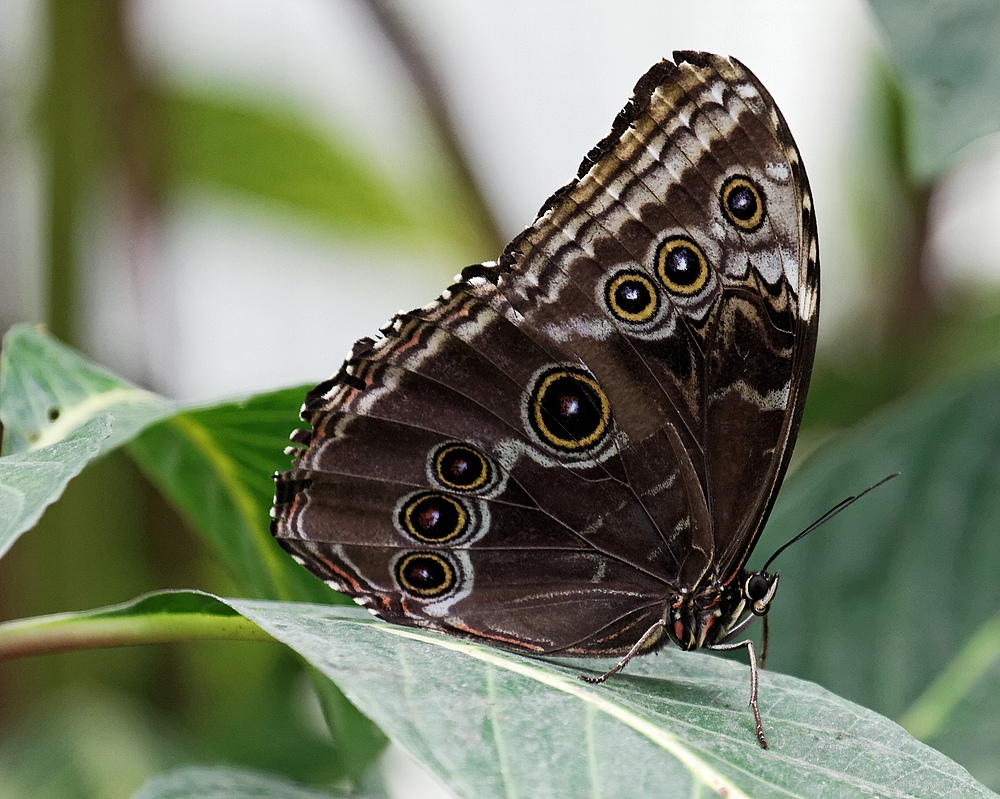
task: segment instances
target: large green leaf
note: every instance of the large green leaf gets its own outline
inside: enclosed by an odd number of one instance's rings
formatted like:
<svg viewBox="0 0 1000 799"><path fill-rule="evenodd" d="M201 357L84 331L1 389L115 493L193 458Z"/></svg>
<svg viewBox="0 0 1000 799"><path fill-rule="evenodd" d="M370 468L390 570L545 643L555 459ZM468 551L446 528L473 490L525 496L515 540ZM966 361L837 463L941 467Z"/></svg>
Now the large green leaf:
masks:
<svg viewBox="0 0 1000 799"><path fill-rule="evenodd" d="M283 452L297 419L305 388L263 394L244 401L185 411L151 428L130 444L129 450L152 481L157 484L241 578L248 590L259 596L333 603L349 601L307 572L282 552L268 530L274 489L271 476L277 469L287 468L291 459ZM353 777L358 777L384 746L384 738L324 677L314 674L314 687L346 771Z"/></svg>
<svg viewBox="0 0 1000 799"><path fill-rule="evenodd" d="M838 501L896 470L902 474L784 553L777 563L782 576L771 614L771 667L818 682L844 696L911 725L914 731L964 764L980 779L1000 789L1000 662L1000 579L1000 374L996 370L983 376L962 381L889 408L809 459L787 482L757 553L761 558ZM914 704L935 680L937 688L914 708Z"/></svg>
<svg viewBox="0 0 1000 799"><path fill-rule="evenodd" d="M30 527L90 458L126 441L133 457L226 563L247 594L324 602L346 601L283 554L269 533L269 510L274 487L269 475L290 463L283 451L290 431L296 425L304 388L262 395L246 401L178 412L172 403L134 386L93 364L33 327L16 327L5 339L0 386L0 399L7 438L14 450L41 446L97 415L114 415L111 440L95 420L65 442L3 459L1 471L0 554ZM344 757L345 770L354 777L377 755L385 741L324 677L315 680L322 707Z"/></svg>
<svg viewBox="0 0 1000 799"><path fill-rule="evenodd" d="M703 654L670 649L632 662L626 671L602 686L589 686L576 678L583 671L594 673L609 665L603 661L552 661L526 657L463 642L440 634L388 625L357 608L241 600L216 600L204 594L177 592L147 597L124 606L0 626L0 651L32 624L40 637L76 624L86 631L97 625L122 624L132 633L145 628L152 641L180 624L198 629L205 638L216 624L220 638L249 631L234 624L231 608L294 650L337 683L352 700L461 796L476 797L665 797L716 794L731 797L994 796L955 763L909 736L894 723L802 680L773 673L762 674L761 706L772 749L759 749L746 703L749 686L748 666ZM201 796L193 782L191 796Z"/></svg>
<svg viewBox="0 0 1000 799"><path fill-rule="evenodd" d="M289 433L296 424L304 389L292 389L216 406L180 411L174 403L132 384L87 360L36 327L20 324L6 334L0 361L0 416L4 424L6 450L18 455L5 473L12 479L16 467L20 482L8 486L11 491L25 491L15 506L13 495L0 518L9 528L6 537L0 536L0 553L59 496L66 483L94 456L129 442L129 452L255 595L316 601L338 601L338 596L283 555L268 530L273 485L269 476L290 462L283 453ZM114 420L103 434L93 423L63 447L50 448L83 425L107 416ZM34 464L30 473L37 478L45 467L50 491L37 481L27 485L28 464ZM84 446L96 440L97 450Z"/></svg>
<svg viewBox="0 0 1000 799"><path fill-rule="evenodd" d="M362 710L462 796L487 797L674 796L685 797L712 792L728 797L917 796L994 796L959 766L913 739L893 723L815 686L784 675L764 673L761 685L761 707L772 750L759 750L747 705L749 668L712 656L669 649L631 663L627 671L602 686L589 686L576 679L583 669L593 673L608 663L548 662L484 648L437 635L370 621L360 609L230 601L231 605L329 675Z"/></svg>
<svg viewBox="0 0 1000 799"><path fill-rule="evenodd" d="M129 450L145 472L242 579L248 591L263 597L320 601L342 601L340 597L288 558L280 549L269 532L269 515L274 489L271 476L276 470L288 467L290 460L283 452L296 421L305 389L291 389L261 395L247 400L179 412L166 421L151 427L129 445Z"/></svg>
<svg viewBox="0 0 1000 799"><path fill-rule="evenodd" d="M958 151L977 139L1000 129L1000 5L994 0L869 0L881 26L892 58L897 66L911 101L911 113L907 122L910 148L910 165L916 176L923 179L931 178L949 167Z"/></svg>

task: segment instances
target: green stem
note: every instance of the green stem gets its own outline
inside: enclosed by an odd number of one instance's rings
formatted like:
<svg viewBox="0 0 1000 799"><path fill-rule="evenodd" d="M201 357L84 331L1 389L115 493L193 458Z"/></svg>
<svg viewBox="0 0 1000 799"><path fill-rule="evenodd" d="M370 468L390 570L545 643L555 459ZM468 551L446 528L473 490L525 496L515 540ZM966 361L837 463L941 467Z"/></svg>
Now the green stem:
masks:
<svg viewBox="0 0 1000 799"><path fill-rule="evenodd" d="M75 614L60 614L13 621L0 624L0 661L35 655L91 649L110 648L148 644L205 640L254 641L276 641L271 636L241 616L198 613L161 613L144 616L81 619Z"/></svg>

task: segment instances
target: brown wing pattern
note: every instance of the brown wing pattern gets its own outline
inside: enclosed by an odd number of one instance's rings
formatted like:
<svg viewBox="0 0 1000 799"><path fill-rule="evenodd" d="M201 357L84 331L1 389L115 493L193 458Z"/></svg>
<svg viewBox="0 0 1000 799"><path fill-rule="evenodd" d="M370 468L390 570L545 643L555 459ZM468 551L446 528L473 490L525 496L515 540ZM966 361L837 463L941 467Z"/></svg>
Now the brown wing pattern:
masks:
<svg viewBox="0 0 1000 799"><path fill-rule="evenodd" d="M800 158L780 113L760 83L737 61L699 53L677 53L645 74L608 135L584 160L577 178L550 198L535 222L509 245L497 263L473 266L433 304L394 318L377 341L362 339L338 374L309 393L302 412L311 429L296 432L293 469L277 475L273 533L305 566L388 621L430 627L527 651L602 654L625 653L682 589L734 577L748 557L774 500L798 428L815 344L818 264L812 203Z"/></svg>

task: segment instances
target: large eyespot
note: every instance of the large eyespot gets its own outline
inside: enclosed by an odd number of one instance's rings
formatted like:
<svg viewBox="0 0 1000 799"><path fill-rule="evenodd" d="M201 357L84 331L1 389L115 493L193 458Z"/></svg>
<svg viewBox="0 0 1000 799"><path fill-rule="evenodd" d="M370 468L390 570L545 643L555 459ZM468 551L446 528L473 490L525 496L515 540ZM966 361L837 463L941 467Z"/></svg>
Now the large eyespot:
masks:
<svg viewBox="0 0 1000 799"><path fill-rule="evenodd" d="M431 492L423 492L415 495L408 499L398 511L398 520L400 528L404 533L420 541L438 544L453 540L465 534L469 526L470 516L468 511L458 499L442 494Z"/></svg>
<svg viewBox="0 0 1000 799"><path fill-rule="evenodd" d="M490 484L493 478L493 468L489 459L477 450L466 444L447 444L437 450L432 459L432 477L447 489L466 492L476 491Z"/></svg>
<svg viewBox="0 0 1000 799"><path fill-rule="evenodd" d="M656 261L658 274L665 287L672 293L684 296L689 296L695 294L702 289L708 280L709 272L708 261L699 246L685 236L674 236L664 241L659 248Z"/></svg>
<svg viewBox="0 0 1000 799"><path fill-rule="evenodd" d="M647 322L657 314L660 304L659 292L651 279L642 273L635 271L623 271L614 275L606 284L604 301L611 315L624 322L632 324L641 324Z"/></svg>
<svg viewBox="0 0 1000 799"><path fill-rule="evenodd" d="M441 555L427 552L416 552L405 556L398 561L395 568L395 576L398 584L406 592L421 598L431 598L440 596L450 590L456 585L457 571L454 565Z"/></svg>
<svg viewBox="0 0 1000 799"><path fill-rule="evenodd" d="M730 222L743 230L750 232L757 230L763 223L765 216L765 204L763 194L748 177L741 175L734 175L725 181L720 194L721 206L724 215Z"/></svg>
<svg viewBox="0 0 1000 799"><path fill-rule="evenodd" d="M610 419L610 404L604 392L594 378L584 370L565 367L558 367L544 372L538 377L529 399L528 412L528 422L541 441L560 450L576 452L588 449L598 444L608 430Z"/></svg>

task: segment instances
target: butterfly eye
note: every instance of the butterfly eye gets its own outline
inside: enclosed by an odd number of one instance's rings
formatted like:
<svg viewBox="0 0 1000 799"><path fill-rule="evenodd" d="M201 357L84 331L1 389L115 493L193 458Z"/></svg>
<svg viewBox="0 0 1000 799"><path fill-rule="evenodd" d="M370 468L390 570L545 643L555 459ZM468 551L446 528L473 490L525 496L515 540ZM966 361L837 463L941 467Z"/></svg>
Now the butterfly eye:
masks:
<svg viewBox="0 0 1000 799"><path fill-rule="evenodd" d="M445 487L457 491L475 491L488 485L492 480L493 471L490 461L481 453L468 445L460 444L451 444L440 448L433 457L433 477Z"/></svg>
<svg viewBox="0 0 1000 799"><path fill-rule="evenodd" d="M765 205L762 193L750 179L740 174L729 178L723 186L721 193L721 202L723 213L730 222L743 230L750 232L754 231L762 225L765 214Z"/></svg>
<svg viewBox="0 0 1000 799"><path fill-rule="evenodd" d="M456 569L443 557L437 554L420 552L407 555L398 562L395 569L395 575L398 583L403 590L418 597L425 598L438 597L453 588L456 583Z"/></svg>
<svg viewBox="0 0 1000 799"><path fill-rule="evenodd" d="M434 493L421 493L409 499L399 511L398 517L399 525L403 532L420 541L431 543L445 543L463 535L468 530L470 515L459 500L446 495Z"/></svg>
<svg viewBox="0 0 1000 799"><path fill-rule="evenodd" d="M751 574L746 581L744 588L744 593L751 603L751 609L754 615L764 615L768 609L777 587L777 576L759 572Z"/></svg>
<svg viewBox="0 0 1000 799"><path fill-rule="evenodd" d="M611 314L616 318L627 323L639 324L649 321L657 314L660 304L659 294L653 282L644 274L633 271L619 272L607 283L605 299L606 306Z"/></svg>
<svg viewBox="0 0 1000 799"><path fill-rule="evenodd" d="M588 373L578 369L558 368L543 373L537 381L530 397L528 419L531 427L542 441L560 450L575 452L588 449L598 444L606 432L610 422L610 403L597 381Z"/></svg>
<svg viewBox="0 0 1000 799"><path fill-rule="evenodd" d="M675 236L664 241L660 246L657 256L657 272L662 282L671 293L686 296L693 295L703 288L709 276L708 262L699 246L687 237Z"/></svg>

